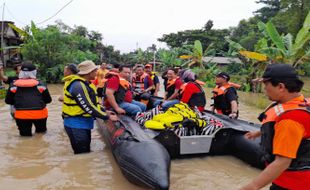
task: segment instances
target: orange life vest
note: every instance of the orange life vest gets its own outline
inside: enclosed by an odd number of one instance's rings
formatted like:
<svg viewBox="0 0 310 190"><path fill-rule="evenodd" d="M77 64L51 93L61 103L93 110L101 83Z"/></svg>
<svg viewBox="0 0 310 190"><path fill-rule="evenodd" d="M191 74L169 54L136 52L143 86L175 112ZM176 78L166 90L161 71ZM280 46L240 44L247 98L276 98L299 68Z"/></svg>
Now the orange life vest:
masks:
<svg viewBox="0 0 310 190"><path fill-rule="evenodd" d="M166 99L167 97L167 99L174 93L175 89L175 83L178 78L179 80L179 77L176 78L171 80L168 80L167 82L166 91L167 93Z"/></svg>
<svg viewBox="0 0 310 190"><path fill-rule="evenodd" d="M258 117L262 121L262 125L261 129L262 135L261 145L264 152L265 153L263 158L266 162L270 163L274 160L275 156L273 154L273 145L274 131L275 131L274 127L276 123L281 117L285 113L291 112L292 115L296 113L293 111L299 110L304 111L308 113L308 117L304 118L299 117L298 112L296 114L296 118L299 118L298 122L304 126L306 133L306 137L302 141L300 146L298 150L296 159L293 159L291 164L288 170L293 171L310 170L310 143L309 139L310 135L310 107L300 105L304 102L298 101L291 101L281 104L277 104L275 103L270 106Z"/></svg>
<svg viewBox="0 0 310 190"><path fill-rule="evenodd" d="M137 75L134 73L132 77L132 85L134 89L144 90L145 89L144 86L144 80L148 75L149 74L143 73L139 78L139 80L137 80Z"/></svg>
<svg viewBox="0 0 310 190"><path fill-rule="evenodd" d="M217 112L217 113L222 114L229 115L231 112L231 106L230 102L227 101L225 95L228 90L228 89L233 88L235 87L228 83L220 87L218 86L215 87L212 92L213 93L213 97L211 99L215 102L210 106L214 106L214 107Z"/></svg>
<svg viewBox="0 0 310 190"><path fill-rule="evenodd" d="M119 79L119 88L118 90L114 92L114 96L117 103L119 104L123 102L127 91L132 89L130 88L132 88L130 83L125 79L119 76L119 74L115 72L109 72L106 77L110 78L114 76L117 76ZM106 89L107 83L105 83L105 85L103 89L103 93L105 97L106 94Z"/></svg>

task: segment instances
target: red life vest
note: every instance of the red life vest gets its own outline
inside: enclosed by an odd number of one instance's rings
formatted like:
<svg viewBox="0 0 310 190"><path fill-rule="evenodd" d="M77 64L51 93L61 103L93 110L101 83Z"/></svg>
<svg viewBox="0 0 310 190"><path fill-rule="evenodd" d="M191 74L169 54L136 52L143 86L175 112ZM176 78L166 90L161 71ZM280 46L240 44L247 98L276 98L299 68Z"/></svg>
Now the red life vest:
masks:
<svg viewBox="0 0 310 190"><path fill-rule="evenodd" d="M183 93L186 93L185 89L188 84L193 84L199 88L200 90L201 91L193 94L192 94L188 102L184 102L186 103L191 107L196 107L194 106L200 107L204 107L206 104L206 100L205 93L201 86L196 82L191 82L193 81L186 83L182 84L181 88L179 92L181 98L183 95Z"/></svg>

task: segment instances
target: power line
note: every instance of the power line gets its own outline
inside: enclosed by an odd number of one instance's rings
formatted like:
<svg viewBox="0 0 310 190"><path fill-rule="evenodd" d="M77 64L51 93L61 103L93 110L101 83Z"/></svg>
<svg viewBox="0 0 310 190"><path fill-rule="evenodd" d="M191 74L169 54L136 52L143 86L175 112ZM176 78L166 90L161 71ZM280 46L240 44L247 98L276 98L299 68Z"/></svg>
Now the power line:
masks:
<svg viewBox="0 0 310 190"><path fill-rule="evenodd" d="M28 25L26 23L16 18L13 14L9 9L7 5L5 6L7 7L5 7L10 16L14 19L20 23L24 25Z"/></svg>
<svg viewBox="0 0 310 190"><path fill-rule="evenodd" d="M39 25L44 23L56 16L58 14L65 8L75 0L71 0L66 4L54 14L50 17L38 23L35 23Z"/></svg>

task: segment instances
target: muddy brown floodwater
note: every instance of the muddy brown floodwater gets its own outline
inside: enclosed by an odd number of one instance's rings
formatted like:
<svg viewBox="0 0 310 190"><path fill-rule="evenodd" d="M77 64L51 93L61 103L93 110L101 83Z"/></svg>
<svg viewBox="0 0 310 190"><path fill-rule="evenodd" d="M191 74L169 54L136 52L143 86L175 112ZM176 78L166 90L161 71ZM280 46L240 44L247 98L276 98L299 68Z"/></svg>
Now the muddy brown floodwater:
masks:
<svg viewBox="0 0 310 190"><path fill-rule="evenodd" d="M56 100L62 92L62 85L49 85L48 87L52 95L53 102L48 105L49 113L47 134L42 135L35 134L32 138L20 137L14 121L10 118L9 107L0 99L0 189L21 189L26 190L43 189L54 190L58 189L69 190L73 189L94 190L98 189L113 190L136 190L141 188L131 184L124 178L115 162L111 153L104 143L96 128L92 132L92 142L91 144L92 152L88 154L74 155L70 146L69 140L64 130L61 115L61 103ZM212 190L224 190L237 189L248 182L257 175L260 171L231 156L208 156L196 158L173 160L171 164L170 185L171 190L209 189ZM247 120L254 121L260 110L246 106L240 103L240 117Z"/></svg>

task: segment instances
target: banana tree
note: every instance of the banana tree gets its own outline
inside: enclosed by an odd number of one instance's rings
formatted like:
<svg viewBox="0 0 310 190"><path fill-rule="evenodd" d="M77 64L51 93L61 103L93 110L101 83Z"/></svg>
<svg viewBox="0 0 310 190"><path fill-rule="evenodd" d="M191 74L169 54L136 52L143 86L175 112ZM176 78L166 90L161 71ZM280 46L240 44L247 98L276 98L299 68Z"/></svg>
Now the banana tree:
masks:
<svg viewBox="0 0 310 190"><path fill-rule="evenodd" d="M261 39L261 47L257 51L263 54L267 55L268 58L274 62L280 62L290 64L295 67L300 64L305 63L303 62L310 59L310 44L309 46L310 38L310 12L309 12L304 22L303 27L299 31L296 37L294 42L293 37L290 33L281 36L271 21L270 21L265 24L261 22L257 23L260 30L264 34L265 38ZM270 46L268 46L268 42L272 42Z"/></svg>
<svg viewBox="0 0 310 190"><path fill-rule="evenodd" d="M246 71L244 72L249 74L246 77L246 85L250 87L250 91L255 92L260 91L261 87L254 83L252 83L252 80L262 75L262 73L264 70L268 62L268 58L266 55L256 52L248 51L240 44L231 40L227 37L226 40L229 44L229 51L231 55L234 55L239 57L245 65L245 66ZM256 43L256 47L261 47L261 42Z"/></svg>
<svg viewBox="0 0 310 190"><path fill-rule="evenodd" d="M206 55L210 54L214 52L214 49L212 49L213 44L212 43L203 51L202 45L200 41L198 40L196 40L193 47L192 52L191 52L187 55L181 55L180 58L189 61L187 61L181 66L186 66L190 68L190 67L195 66L197 66L201 68L204 68L203 61L203 56Z"/></svg>
<svg viewBox="0 0 310 190"><path fill-rule="evenodd" d="M173 49L169 50L159 49L157 53L159 58L159 60L163 65L164 69L177 66L181 66L182 62L179 58L178 60L177 52Z"/></svg>

